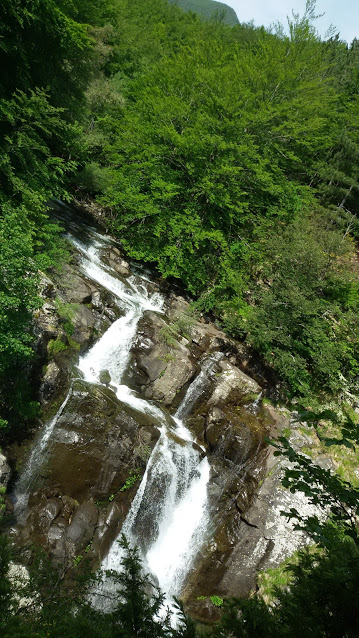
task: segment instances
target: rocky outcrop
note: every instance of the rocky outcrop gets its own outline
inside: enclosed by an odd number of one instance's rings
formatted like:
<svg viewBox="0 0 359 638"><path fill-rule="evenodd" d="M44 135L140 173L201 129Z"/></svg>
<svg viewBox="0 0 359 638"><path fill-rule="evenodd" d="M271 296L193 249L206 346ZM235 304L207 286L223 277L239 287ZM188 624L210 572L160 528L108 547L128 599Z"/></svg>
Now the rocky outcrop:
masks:
<svg viewBox="0 0 359 638"><path fill-rule="evenodd" d="M199 395L193 403L186 423L198 437L198 441L206 447L212 470L209 488L209 503L213 536L189 575L182 597L189 612L200 620L210 621L218 618L218 610L208 601L210 596L246 596L255 587L258 570L277 566L286 558L308 541L308 537L293 530L293 525L280 513L293 507L304 514L315 513L304 496L283 490L281 481L285 460L278 462L265 438L286 431L292 431L292 442L297 449L310 443L310 438L299 432L283 413L270 406L261 406L260 397L264 388L260 372L250 377L246 372L253 369L252 355L245 346L228 337L215 326L189 316L187 302L182 298L172 297L167 306L167 322L149 313L139 327L138 338L133 347L136 365L147 378L141 389L149 396L154 396L154 390L165 376L167 368L161 362L170 359L174 366L169 377L181 393L181 382L173 371L178 366L180 370L185 369L184 361L192 361L206 371ZM177 405L173 387L167 405ZM215 352L223 354L214 359L212 368L206 364ZM161 331L165 338L159 339Z"/></svg>
<svg viewBox="0 0 359 638"><path fill-rule="evenodd" d="M121 254L120 250L116 246L111 246L107 251L102 254L102 258L104 262L108 264L115 272L121 276L126 277L131 274L129 263L125 260Z"/></svg>
<svg viewBox="0 0 359 638"><path fill-rule="evenodd" d="M197 367L195 361L188 347L188 340L177 335L163 318L153 312L147 311L139 323L136 340L132 348L135 368L139 373L142 383L141 389L145 397L160 401L167 406L171 405L177 394L194 375Z"/></svg>
<svg viewBox="0 0 359 638"><path fill-rule="evenodd" d="M187 608L198 620L213 621L218 618L218 611L210 601L210 596L217 595L221 597L246 597L256 585L258 571L274 568L311 540L303 533L294 530L294 524L282 514L294 507L302 516L325 515L308 503L308 499L301 493L292 493L282 487L281 479L288 460L273 456L273 448L259 445L256 450L248 444L248 438L245 434L243 447L244 457L236 457L232 469L242 467L242 473L234 471L232 483L224 478L228 472L228 463L226 459L226 447L222 446L225 462L222 468L218 462L213 462L215 473L210 490L217 528L208 549L198 561L188 580L183 596ZM313 441L300 430L303 426L289 420L283 412L267 404L258 413L255 421L252 414L252 427L257 428L260 420L272 437L291 431L290 442L297 450ZM236 435L232 422L228 430L229 441ZM244 413L245 428L250 429L251 417ZM217 505L223 497L227 499L223 505ZM226 431L221 434L226 440ZM200 600L205 595L208 600ZM222 417L218 412L217 418ZM329 462L327 457L325 465Z"/></svg>
<svg viewBox="0 0 359 638"><path fill-rule="evenodd" d="M11 470L6 457L0 450L0 487L5 488L6 488L9 482L11 475Z"/></svg>
<svg viewBox="0 0 359 638"><path fill-rule="evenodd" d="M42 465L39 489L30 498L27 518L20 532L20 543L25 546L28 541L43 546L50 556L67 569L77 557L87 549L88 556L98 561L115 537L131 502L135 489L121 490L135 467L143 471L144 465L142 449L145 444L150 451L155 444L159 435L154 419L120 404L110 389L77 381L63 414L58 420L52 436L51 445Z"/></svg>
<svg viewBox="0 0 359 638"><path fill-rule="evenodd" d="M194 447L210 459L211 473L208 494L212 536L194 565L182 594L187 607L196 618L210 620L216 617L216 608L198 598L205 596L247 595L253 586L259 569L276 565L306 540L293 532L279 513L283 508L307 506L283 490L280 481L282 469L271 453L265 437L290 426L281 412L261 406L260 397L266 390L265 370L258 365L249 348L226 335L217 326L191 314L188 301L170 293L165 304L165 316L147 310L138 324L137 334L131 350L132 361L123 378L144 397L158 402L174 413L194 379L197 386L182 416L197 438ZM58 417L41 468L35 492L30 497L26 519L20 527L18 541L22 547L32 543L43 546L52 559L66 571L86 556L97 566L117 535L126 516L138 482L126 482L134 471L142 473L159 434L156 419L120 403L111 388L111 377L108 370L101 370L97 387L77 380L73 385L66 408ZM79 355L121 314L121 310L109 293L82 275L77 266L78 257L74 254L71 263L58 273L43 277L40 289L45 303L36 317L36 331L43 367L41 372L40 397L44 406L59 408L59 395L69 384L71 368ZM131 272L119 249L106 240L102 258L123 283ZM149 529L164 484L158 481L154 495L142 518ZM153 284L145 282L141 285L153 291ZM298 446L302 434L296 433Z"/></svg>
<svg viewBox="0 0 359 638"><path fill-rule="evenodd" d="M60 271L53 271L51 280L49 275L41 274L39 290L40 296L45 300L42 306L34 315L34 331L37 340L36 347L38 358L38 366L41 373L39 383L39 398L43 406L47 406L67 391L72 367L79 354L91 344L95 336L99 336L109 327L111 323L121 315L121 310L109 293L83 276L79 274L76 263L77 257L75 252L71 264L64 265Z"/></svg>
<svg viewBox="0 0 359 638"><path fill-rule="evenodd" d="M92 294L94 288L93 284L88 283L75 271L74 267L69 264L62 265L61 275L57 276L58 286L68 303L86 304L91 302Z"/></svg>

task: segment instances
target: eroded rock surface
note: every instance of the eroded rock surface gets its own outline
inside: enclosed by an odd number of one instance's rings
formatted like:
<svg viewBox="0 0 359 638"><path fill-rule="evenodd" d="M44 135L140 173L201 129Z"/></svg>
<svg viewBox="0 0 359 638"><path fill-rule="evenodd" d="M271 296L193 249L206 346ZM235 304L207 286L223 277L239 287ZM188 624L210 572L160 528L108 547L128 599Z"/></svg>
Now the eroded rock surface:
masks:
<svg viewBox="0 0 359 638"><path fill-rule="evenodd" d="M0 486L6 488L9 482L11 475L11 470L6 457L0 450Z"/></svg>
<svg viewBox="0 0 359 638"><path fill-rule="evenodd" d="M131 272L129 264L123 257L121 253L117 247L113 246L106 251L102 254L103 260L121 276L125 277L129 276Z"/></svg>
<svg viewBox="0 0 359 638"><path fill-rule="evenodd" d="M197 368L195 360L187 346L189 341L172 332L165 320L154 312L147 311L139 323L136 340L132 348L135 358L135 368L142 374L144 397L160 401L167 406L171 405L176 395L193 377Z"/></svg>
<svg viewBox="0 0 359 638"><path fill-rule="evenodd" d="M114 539L121 523L124 519L135 490L120 491L134 467L144 468L141 450L144 441L149 448L153 447L158 439L159 433L153 418L149 420L146 416L120 404L111 390L77 381L74 387L65 412L58 420L52 436L52 440L42 466L39 489L30 497L28 515L21 531L21 544L31 541L44 547L51 557L66 567L90 544L88 551L90 557L101 558L103 552Z"/></svg>
<svg viewBox="0 0 359 638"><path fill-rule="evenodd" d="M79 272L77 263L78 256L74 253L71 263L63 266L59 271L54 271L51 276L41 273L39 292L44 301L43 306L34 315L34 332L37 338L36 349L38 357L38 366L42 368L39 383L39 399L43 405L47 406L65 392L68 387L72 369L80 353L90 346L95 338L100 335L121 315L122 311L109 293L98 285L89 280Z"/></svg>

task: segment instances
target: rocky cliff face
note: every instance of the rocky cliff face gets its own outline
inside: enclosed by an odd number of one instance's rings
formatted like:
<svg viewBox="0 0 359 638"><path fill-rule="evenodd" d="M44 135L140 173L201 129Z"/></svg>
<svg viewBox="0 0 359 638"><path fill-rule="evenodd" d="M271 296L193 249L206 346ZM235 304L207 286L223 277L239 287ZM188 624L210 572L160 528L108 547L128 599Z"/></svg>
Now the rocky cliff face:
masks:
<svg viewBox="0 0 359 638"><path fill-rule="evenodd" d="M251 352L242 344L229 338L212 323L193 317L187 300L168 294L164 316L147 310L139 322L131 350L131 360L126 374L128 383L144 397L153 400L173 414L191 380L201 375L198 392L193 398L186 422L207 454L211 465L211 477L208 490L211 526L199 556L188 575L183 597L188 609L198 618L208 620L216 618L217 610L204 596L247 595L255 583L257 570L277 565L307 540L288 525L279 512L289 507L306 508L306 502L284 491L280 484L281 464L274 460L265 438L288 428L289 422L282 412L261 404L261 394L265 388L265 383ZM73 368L79 352L83 352L122 312L107 291L84 277L77 269L77 255L75 251L71 262L61 273L43 277L40 288L45 303L36 318L37 349L45 363L41 377L39 392L46 416L54 413L67 392L69 396L65 407L58 417L25 511L18 524L17 541L23 548L32 543L42 545L64 573L86 555L96 568L118 534L158 436L158 422L120 403L111 388L111 378L105 369L99 385L91 385L77 378ZM129 265L114 246L103 257L120 279L130 274ZM7 477L7 463L2 476Z"/></svg>

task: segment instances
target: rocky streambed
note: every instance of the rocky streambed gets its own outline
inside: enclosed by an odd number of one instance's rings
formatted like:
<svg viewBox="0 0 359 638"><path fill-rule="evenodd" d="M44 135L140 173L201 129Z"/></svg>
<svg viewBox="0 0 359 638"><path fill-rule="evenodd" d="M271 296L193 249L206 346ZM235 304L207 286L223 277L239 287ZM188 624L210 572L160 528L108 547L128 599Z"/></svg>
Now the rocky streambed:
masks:
<svg viewBox="0 0 359 638"><path fill-rule="evenodd" d="M95 570L100 565L116 569L121 558L115 542L121 529L140 547L145 564L168 594L180 595L189 611L200 620L214 620L219 612L210 600L211 596L247 595L255 583L258 570L276 566L306 541L279 513L292 506L302 510L309 507L303 498L285 491L280 484L282 464L275 459L265 439L289 428L287 414L262 401L267 386L250 351L241 343L229 338L213 324L193 316L188 300L170 293L164 294L145 272L132 271L116 244L92 227L80 224L65 208L64 217L73 252L71 262L59 272L44 275L41 282L42 308L35 318L38 358L43 365L39 379L39 396L43 406L44 422L29 446L14 446L9 452L10 460L18 462L18 476L8 509L14 508L17 524L11 532L16 543L25 550L33 544L42 546L63 575L80 568L85 557ZM4 457L0 465L4 485L9 479L9 468ZM299 448L306 436L292 426L293 435Z"/></svg>

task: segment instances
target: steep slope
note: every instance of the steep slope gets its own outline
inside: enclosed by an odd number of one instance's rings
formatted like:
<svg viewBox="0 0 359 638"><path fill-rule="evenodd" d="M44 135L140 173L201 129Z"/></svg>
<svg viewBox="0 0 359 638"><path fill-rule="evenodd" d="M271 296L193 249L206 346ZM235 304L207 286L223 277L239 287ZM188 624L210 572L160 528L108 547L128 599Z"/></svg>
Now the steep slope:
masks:
<svg viewBox="0 0 359 638"><path fill-rule="evenodd" d="M218 12L218 14L223 15L223 21L225 24L232 25L238 24L238 19L234 9L221 2L217 2L214 0L169 0L170 3L175 4L187 11L193 11L206 18L210 18Z"/></svg>

